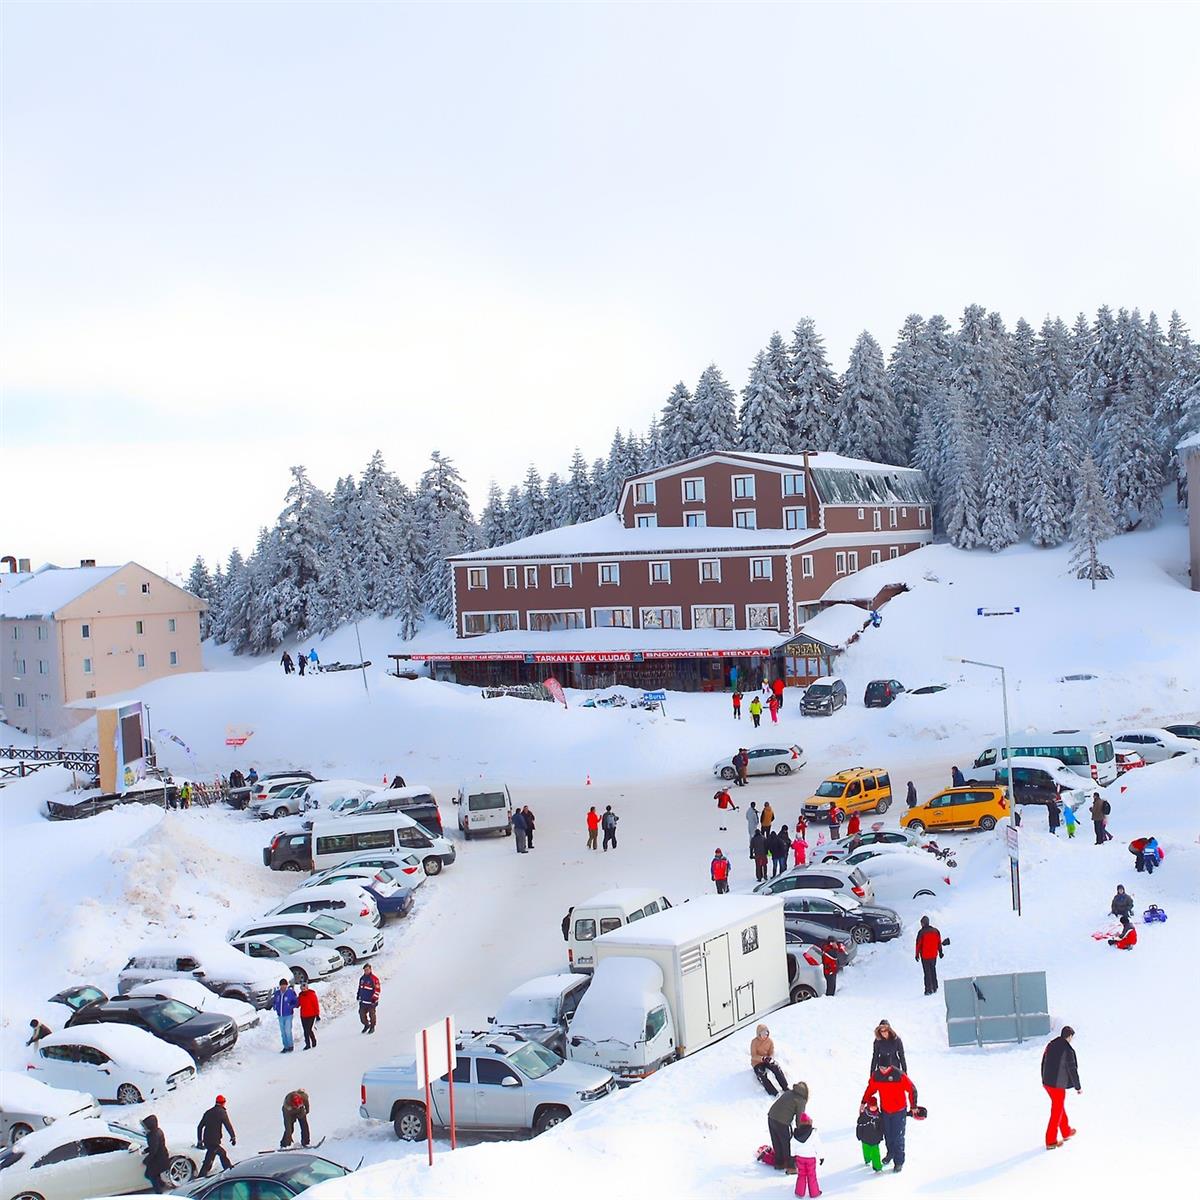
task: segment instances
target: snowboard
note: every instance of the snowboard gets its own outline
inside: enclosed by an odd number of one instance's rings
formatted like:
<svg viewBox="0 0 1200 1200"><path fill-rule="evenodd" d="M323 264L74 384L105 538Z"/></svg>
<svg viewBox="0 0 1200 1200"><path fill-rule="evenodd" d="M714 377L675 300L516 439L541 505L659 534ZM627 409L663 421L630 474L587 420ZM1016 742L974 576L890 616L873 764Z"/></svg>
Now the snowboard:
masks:
<svg viewBox="0 0 1200 1200"><path fill-rule="evenodd" d="M324 1136L315 1142L311 1142L307 1147L300 1146L295 1144L287 1147L270 1147L257 1153L263 1154L297 1152L312 1152L319 1148L326 1139Z"/></svg>

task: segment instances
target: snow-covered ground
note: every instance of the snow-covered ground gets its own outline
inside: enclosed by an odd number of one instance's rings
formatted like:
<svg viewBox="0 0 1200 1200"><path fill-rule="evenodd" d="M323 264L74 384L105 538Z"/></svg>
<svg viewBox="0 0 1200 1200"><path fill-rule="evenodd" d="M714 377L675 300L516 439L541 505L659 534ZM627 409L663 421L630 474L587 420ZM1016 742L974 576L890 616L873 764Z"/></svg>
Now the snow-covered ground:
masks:
<svg viewBox="0 0 1200 1200"><path fill-rule="evenodd" d="M274 1023L265 1023L155 1110L172 1122L194 1121L218 1090L228 1096L242 1151L276 1144L283 1091L300 1084L312 1094L314 1127L336 1158L389 1164L327 1194L460 1196L484 1187L503 1195L610 1194L714 1195L781 1192L786 1183L752 1162L765 1137L765 1098L744 1065L749 1033L739 1033L534 1142L470 1144L426 1171L421 1152L356 1116L362 1069L410 1047L413 1029L450 1011L462 1027L479 1027L511 986L564 964L559 922L566 907L607 886L654 884L676 901L709 890L708 862L716 845L732 851L735 888L750 884L740 812L720 832L710 765L742 745L780 735L803 744L809 764L797 778L755 780L746 793L793 822L800 802L826 773L856 763L880 764L927 796L1000 730L999 690L992 673L945 660L970 656L1008 666L1013 727L1148 725L1200 715L1200 597L1180 583L1185 537L1175 523L1104 546L1118 577L1093 591L1066 575L1066 553L1014 548L998 556L931 547L882 569L910 586L842 660L851 704L829 720L801 720L790 694L778 728L733 724L727 696L671 695L665 715L481 698L475 689L385 677L386 653L399 649L386 622L363 623L370 695L357 674L285 678L276 662L248 662L211 650L208 672L156 682L138 695L151 705L154 729L177 733L191 753L158 739L177 774L305 765L318 774L378 781L395 771L434 787L450 827L457 784L481 776L502 777L539 816L534 853L518 858L509 839L459 843L459 862L420 889L412 917L391 927L376 965L384 982L379 1035L363 1038L351 1011L355 972L324 987L318 1050L280 1057ZM861 1167L852 1129L876 1020L885 1015L902 1033L929 1122L909 1127L910 1164L893 1191L981 1195L1103 1187L1132 1145L1166 1186L1191 1131L1172 1053L1197 983L1200 766L1181 760L1136 771L1113 797L1115 843L1094 848L1085 825L1071 844L1026 823L1023 848L1026 914L1010 913L1006 865L998 838L958 834L955 884L929 913L951 939L943 974L1046 968L1055 1022L1075 1025L1085 1092L1070 1107L1081 1137L1055 1156L1039 1150L1046 1108L1036 1069L1040 1046L948 1051L940 998L923 998L908 930L899 942L865 949L832 998L776 1014L771 1022L786 1070L807 1079L828 1152L822 1183L837 1192L854 1190ZM227 810L125 808L81 822L49 824L37 807L70 777L46 771L0 792L3 882L0 1066L22 1068L25 1025L50 994L75 981L114 989L116 972L140 940L194 927L222 931L238 916L263 911L296 881L260 865L273 826ZM1093 941L1117 881L1171 914L1128 956ZM866 680L882 676L951 687L868 713L860 704ZM611 802L622 817L618 851L605 855L584 849L583 814ZM1167 849L1166 867L1150 881L1133 873L1125 841L1152 831ZM351 629L318 645L323 660L358 658ZM224 747L227 725L255 731L242 751ZM978 617L975 609L1018 606L1018 617ZM911 900L899 906L908 927L919 914ZM1059 676L1085 673L1097 679L1060 684Z"/></svg>

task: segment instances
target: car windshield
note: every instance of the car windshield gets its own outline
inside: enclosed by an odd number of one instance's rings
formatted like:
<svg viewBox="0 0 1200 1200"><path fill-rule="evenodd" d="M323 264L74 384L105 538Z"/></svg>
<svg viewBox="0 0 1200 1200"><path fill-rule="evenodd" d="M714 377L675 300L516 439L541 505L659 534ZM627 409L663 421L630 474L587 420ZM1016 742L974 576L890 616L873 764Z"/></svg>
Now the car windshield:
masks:
<svg viewBox="0 0 1200 1200"><path fill-rule="evenodd" d="M523 995L518 993L509 996L503 1001L496 1017L496 1023L500 1025L556 1025L559 995Z"/></svg>
<svg viewBox="0 0 1200 1200"><path fill-rule="evenodd" d="M156 1031L165 1033L199 1014L197 1010L186 1004L176 1000L167 1000L156 1006L145 1010L145 1021Z"/></svg>
<svg viewBox="0 0 1200 1200"><path fill-rule="evenodd" d="M468 807L470 811L501 809L506 806L506 799L504 794L499 792L472 794L468 797Z"/></svg>
<svg viewBox="0 0 1200 1200"><path fill-rule="evenodd" d="M826 780L817 789L815 794L819 797L832 798L839 798L843 796L847 788L847 784L830 780Z"/></svg>
<svg viewBox="0 0 1200 1200"><path fill-rule="evenodd" d="M269 938L268 943L283 955L293 954L301 952L307 948L304 943L288 935L279 934Z"/></svg>
<svg viewBox="0 0 1200 1200"><path fill-rule="evenodd" d="M341 920L322 914L312 916L309 923L316 928L325 933L333 935L339 934L350 928L350 924Z"/></svg>
<svg viewBox="0 0 1200 1200"><path fill-rule="evenodd" d="M821 698L830 695L832 688L828 685L822 684L820 685L813 685L809 687L806 694L806 698Z"/></svg>
<svg viewBox="0 0 1200 1200"><path fill-rule="evenodd" d="M104 995L99 989L92 987L85 987L79 989L68 997L66 1001L69 1007L77 1011L84 1006L103 999Z"/></svg>
<svg viewBox="0 0 1200 1200"><path fill-rule="evenodd" d="M319 1158L314 1158L308 1162L278 1176L280 1180L302 1191L328 1180L341 1177L349 1173L347 1169L335 1163Z"/></svg>
<svg viewBox="0 0 1200 1200"><path fill-rule="evenodd" d="M559 1056L537 1043L528 1042L506 1057L508 1062L531 1079L537 1079L559 1067L563 1061Z"/></svg>
<svg viewBox="0 0 1200 1200"><path fill-rule="evenodd" d="M354 795L340 798L329 805L329 812L336 812L358 807L362 802L362 798L358 796Z"/></svg>

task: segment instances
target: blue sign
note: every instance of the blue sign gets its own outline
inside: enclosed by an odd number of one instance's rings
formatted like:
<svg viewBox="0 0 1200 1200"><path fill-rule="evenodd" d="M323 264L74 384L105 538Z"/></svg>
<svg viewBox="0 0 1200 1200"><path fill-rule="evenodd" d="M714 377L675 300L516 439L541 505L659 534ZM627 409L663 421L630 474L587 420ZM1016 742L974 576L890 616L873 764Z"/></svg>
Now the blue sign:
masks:
<svg viewBox="0 0 1200 1200"><path fill-rule="evenodd" d="M632 654L632 663L640 663L644 662L644 653L635 651Z"/></svg>
<svg viewBox="0 0 1200 1200"><path fill-rule="evenodd" d="M643 693L643 701L652 702L665 702L666 698L666 694L665 690L657 690L655 691L648 691Z"/></svg>
<svg viewBox="0 0 1200 1200"><path fill-rule="evenodd" d="M528 665L532 665L537 661L534 654L530 653L524 655L524 663Z"/></svg>

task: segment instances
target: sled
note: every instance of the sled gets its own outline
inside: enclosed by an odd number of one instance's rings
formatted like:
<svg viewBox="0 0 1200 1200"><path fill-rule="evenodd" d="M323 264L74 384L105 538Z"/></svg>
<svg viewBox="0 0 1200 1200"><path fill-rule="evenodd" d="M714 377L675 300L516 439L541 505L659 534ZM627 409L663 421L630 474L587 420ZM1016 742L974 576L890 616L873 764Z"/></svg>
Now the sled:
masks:
<svg viewBox="0 0 1200 1200"><path fill-rule="evenodd" d="M1143 912L1143 923L1165 922L1167 919L1167 914L1158 905L1151 905Z"/></svg>
<svg viewBox="0 0 1200 1200"><path fill-rule="evenodd" d="M319 664L314 668L310 669L322 673L326 673L365 669L372 665L370 661L365 662L344 664L339 662L335 662L330 664Z"/></svg>
<svg viewBox="0 0 1200 1200"><path fill-rule="evenodd" d="M1098 941L1107 941L1114 938L1120 938L1123 932L1119 929L1104 931L1098 931L1091 934L1092 938Z"/></svg>
<svg viewBox="0 0 1200 1200"><path fill-rule="evenodd" d="M775 1154L772 1145L761 1145L756 1152L756 1161L766 1166L774 1168L775 1163Z"/></svg>

